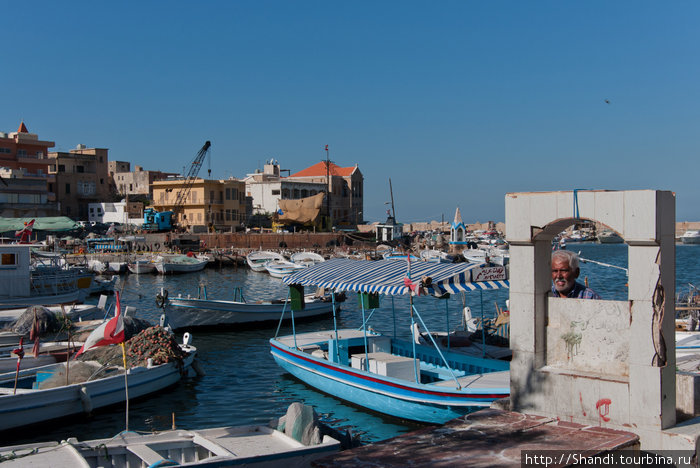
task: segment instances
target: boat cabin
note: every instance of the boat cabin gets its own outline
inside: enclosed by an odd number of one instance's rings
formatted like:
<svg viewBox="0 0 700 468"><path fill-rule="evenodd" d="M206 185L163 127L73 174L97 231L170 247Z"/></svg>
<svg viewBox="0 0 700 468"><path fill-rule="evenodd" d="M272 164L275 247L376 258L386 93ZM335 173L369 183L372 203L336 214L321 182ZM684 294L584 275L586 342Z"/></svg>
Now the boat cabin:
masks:
<svg viewBox="0 0 700 468"><path fill-rule="evenodd" d="M30 268L31 254L29 245L9 244L0 245L0 297L24 297L30 295Z"/></svg>

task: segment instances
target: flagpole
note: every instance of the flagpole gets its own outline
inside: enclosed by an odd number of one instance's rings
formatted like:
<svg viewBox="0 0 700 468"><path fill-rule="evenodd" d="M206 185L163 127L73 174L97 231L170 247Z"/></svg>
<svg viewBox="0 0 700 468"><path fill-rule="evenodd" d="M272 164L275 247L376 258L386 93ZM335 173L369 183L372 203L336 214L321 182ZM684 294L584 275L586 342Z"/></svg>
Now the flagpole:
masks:
<svg viewBox="0 0 700 468"><path fill-rule="evenodd" d="M126 356L125 343L123 340L120 344L122 350L123 362L125 381L126 408L125 425L125 430L128 431L129 429L129 396L128 392L127 363Z"/></svg>

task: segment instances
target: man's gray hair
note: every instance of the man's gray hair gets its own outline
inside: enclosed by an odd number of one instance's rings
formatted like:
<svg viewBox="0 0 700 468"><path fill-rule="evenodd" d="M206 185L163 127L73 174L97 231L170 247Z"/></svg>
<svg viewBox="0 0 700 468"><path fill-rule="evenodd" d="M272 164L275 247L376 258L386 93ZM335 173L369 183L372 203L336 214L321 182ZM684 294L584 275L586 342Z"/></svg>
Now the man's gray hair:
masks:
<svg viewBox="0 0 700 468"><path fill-rule="evenodd" d="M553 262L555 258L559 258L567 261L571 269L575 270L579 268L579 257L575 252L567 250L557 250L552 253L551 258Z"/></svg>

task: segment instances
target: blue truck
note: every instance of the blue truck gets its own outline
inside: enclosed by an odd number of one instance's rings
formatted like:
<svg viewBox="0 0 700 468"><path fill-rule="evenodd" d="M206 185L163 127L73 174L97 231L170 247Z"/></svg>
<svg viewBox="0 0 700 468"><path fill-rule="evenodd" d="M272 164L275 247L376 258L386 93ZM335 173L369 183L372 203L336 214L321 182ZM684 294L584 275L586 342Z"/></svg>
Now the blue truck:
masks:
<svg viewBox="0 0 700 468"><path fill-rule="evenodd" d="M163 232L172 230L173 226L172 218L175 212L171 211L167 211L159 212L153 208L146 208L144 211L144 222L141 228L146 231L157 232Z"/></svg>

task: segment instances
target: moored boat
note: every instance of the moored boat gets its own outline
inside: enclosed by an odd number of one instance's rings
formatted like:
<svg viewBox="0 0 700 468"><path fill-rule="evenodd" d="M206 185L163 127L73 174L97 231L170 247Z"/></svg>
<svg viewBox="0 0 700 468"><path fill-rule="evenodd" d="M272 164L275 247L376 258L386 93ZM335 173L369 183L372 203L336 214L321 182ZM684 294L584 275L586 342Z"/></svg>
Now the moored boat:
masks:
<svg viewBox="0 0 700 468"><path fill-rule="evenodd" d="M0 374L0 413L4 415L0 420L0 431L82 413L88 413L95 409L126 401L124 368L104 366L94 361L81 362L82 370L77 370L77 363L73 361L68 369L69 375L83 374L87 377L93 376L90 380L80 381L66 385L50 386L49 379L65 383L67 363L60 363L23 370L18 373L12 372ZM181 364L175 361L167 362L163 364L133 367L127 370L129 391L129 398L137 398L153 393L177 383L189 371L196 353L196 348L186 345L181 345L184 356ZM17 385L14 389L17 374ZM99 373L103 376L95 378Z"/></svg>
<svg viewBox="0 0 700 468"><path fill-rule="evenodd" d="M317 253L308 251L304 251L300 252L297 252L291 255L290 259L293 263L298 264L305 266L308 266L325 261L324 257Z"/></svg>
<svg viewBox="0 0 700 468"><path fill-rule="evenodd" d="M281 278L294 272L307 267L307 265L303 265L285 261L276 260L272 260L265 263L265 270L272 276L277 278Z"/></svg>
<svg viewBox="0 0 700 468"><path fill-rule="evenodd" d="M152 257L140 257L128 262L127 267L129 271L134 274L150 274L156 272L156 266L154 261Z"/></svg>
<svg viewBox="0 0 700 468"><path fill-rule="evenodd" d="M0 459L9 466L56 466L85 467L108 466L112 467L143 466L188 466L207 467L238 466L283 466L287 468L310 466L313 460L337 452L341 449L341 442L329 435L321 428L315 416L308 418L308 411L298 410L294 403L285 417L284 428L258 425L232 426L191 430L175 429L149 434L124 431L109 439L78 441L75 437L59 442L46 442L0 447ZM298 422L289 419L293 408L298 413Z"/></svg>
<svg viewBox="0 0 700 468"><path fill-rule="evenodd" d="M165 274L195 272L203 270L206 266L208 262L206 260L202 260L185 255L175 254L160 254L154 261L156 269L158 273Z"/></svg>
<svg viewBox="0 0 700 468"><path fill-rule="evenodd" d="M696 230L687 230L680 238L682 243L685 244L700 244L700 231Z"/></svg>
<svg viewBox="0 0 700 468"><path fill-rule="evenodd" d="M269 261L273 260L284 261L285 259L282 255L275 252L269 251L264 251L254 251L249 253L246 257L246 261L249 267L254 271L265 271L265 264Z"/></svg>
<svg viewBox="0 0 700 468"><path fill-rule="evenodd" d="M490 405L495 399L509 396L509 362L480 358L421 345L380 334L370 329L364 314L366 308L377 309L374 294L428 294L437 296L480 289L508 287L504 266L484 267L474 264L453 264L400 262L396 260L371 262L334 259L285 277L283 281L289 285L315 285L329 288L334 291L356 291L362 293L363 329L337 329L278 336L270 339L271 354L280 367L306 383L324 392L369 409L404 419L433 423L440 423ZM415 316L424 324L411 299L412 321ZM414 283L410 277L423 279Z"/></svg>
<svg viewBox="0 0 700 468"><path fill-rule="evenodd" d="M292 316L290 301L284 299L247 302L244 297L240 288L233 288L233 300L223 300L207 299L206 287L200 286L197 297L179 295L168 299L169 306L167 313L168 324L175 330L189 329L198 327L241 326L256 326L279 322L281 318L290 320ZM293 312L294 320L317 318L329 315L333 312L333 303L330 295L316 293L304 295L304 309ZM344 295L335 297L337 307L345 299Z"/></svg>
<svg viewBox="0 0 700 468"><path fill-rule="evenodd" d="M82 299L83 290L91 284L93 275L85 276L81 270L69 268L65 265L31 265L31 245L8 244L10 245L0 245L0 252L2 259L2 268L0 268L0 309L15 308L32 305L72 303Z"/></svg>

